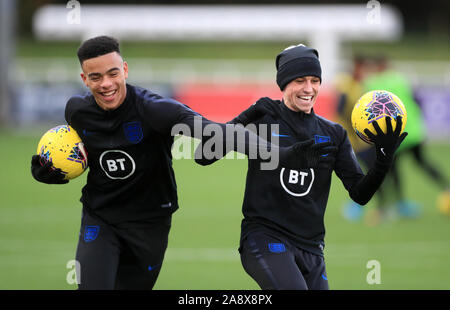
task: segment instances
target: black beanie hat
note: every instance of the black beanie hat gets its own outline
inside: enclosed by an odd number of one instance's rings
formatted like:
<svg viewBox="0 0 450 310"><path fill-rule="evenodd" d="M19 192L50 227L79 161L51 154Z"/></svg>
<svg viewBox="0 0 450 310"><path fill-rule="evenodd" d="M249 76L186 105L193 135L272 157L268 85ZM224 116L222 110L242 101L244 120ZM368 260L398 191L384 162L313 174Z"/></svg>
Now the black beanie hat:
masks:
<svg viewBox="0 0 450 310"><path fill-rule="evenodd" d="M302 44L295 46L290 46L277 55L276 60L277 77L276 79L277 83L281 90L283 90L287 84L298 77L309 76L317 76L321 81L321 68L319 60L319 56L317 50L308 47Z"/></svg>

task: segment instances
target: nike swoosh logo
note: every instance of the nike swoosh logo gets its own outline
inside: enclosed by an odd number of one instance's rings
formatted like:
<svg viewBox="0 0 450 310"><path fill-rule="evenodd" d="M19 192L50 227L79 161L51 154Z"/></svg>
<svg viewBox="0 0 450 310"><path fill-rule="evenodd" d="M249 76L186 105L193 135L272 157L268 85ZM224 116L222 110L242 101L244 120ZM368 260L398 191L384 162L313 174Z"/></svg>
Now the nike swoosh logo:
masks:
<svg viewBox="0 0 450 310"><path fill-rule="evenodd" d="M161 264L158 264L153 266L149 265L148 267L148 271L151 271L159 267Z"/></svg>
<svg viewBox="0 0 450 310"><path fill-rule="evenodd" d="M384 151L384 148L380 148L380 150L383 154L385 157L386 155Z"/></svg>
<svg viewBox="0 0 450 310"><path fill-rule="evenodd" d="M290 137L290 135L278 134L274 132L272 132L272 136L277 137Z"/></svg>

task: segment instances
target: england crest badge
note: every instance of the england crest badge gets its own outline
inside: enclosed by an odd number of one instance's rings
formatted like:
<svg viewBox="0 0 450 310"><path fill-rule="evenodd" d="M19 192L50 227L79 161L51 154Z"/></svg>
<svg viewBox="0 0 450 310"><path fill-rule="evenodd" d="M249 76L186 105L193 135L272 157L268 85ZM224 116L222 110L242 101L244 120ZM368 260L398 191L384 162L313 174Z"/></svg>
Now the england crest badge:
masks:
<svg viewBox="0 0 450 310"><path fill-rule="evenodd" d="M85 228L84 237L84 241L87 242L91 242L95 240L98 236L100 228L99 226L86 226Z"/></svg>
<svg viewBox="0 0 450 310"><path fill-rule="evenodd" d="M131 122L125 123L123 125L124 133L127 140L128 141L134 144L136 144L140 142L143 138L143 132L142 127L140 122L136 121L135 122Z"/></svg>

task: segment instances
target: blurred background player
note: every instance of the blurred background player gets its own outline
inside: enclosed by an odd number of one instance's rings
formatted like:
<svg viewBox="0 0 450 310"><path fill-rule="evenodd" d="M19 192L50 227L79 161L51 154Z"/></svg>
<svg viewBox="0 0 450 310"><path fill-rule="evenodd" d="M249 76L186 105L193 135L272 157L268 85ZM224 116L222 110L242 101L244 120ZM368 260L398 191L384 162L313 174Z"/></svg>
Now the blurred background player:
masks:
<svg viewBox="0 0 450 310"><path fill-rule="evenodd" d="M399 72L393 69L387 57L382 54L375 57L365 57L363 62L360 57L355 57L353 65L354 69L353 74L354 80L359 82L337 84L342 93L338 111L342 118L342 122L350 127L351 109L358 99L351 98L355 101L345 101L345 98L350 98L349 93L353 92L363 94L368 91L377 89L390 91L398 96L402 101L407 111L407 122L404 130L408 132L408 136L399 148L398 154L395 158L387 178L377 194L378 198L376 208L369 219L369 224L376 224L394 214L408 218L415 218L421 215L421 207L413 201L406 198L401 171L399 171L401 158L408 154L412 155L415 163L432 179L442 192L440 199L445 199L448 195L448 182L438 168L426 157L425 150L426 129L421 109L414 95L412 88L406 78ZM358 148L361 144L360 138L352 142L357 147L357 157L370 166L374 159L374 148L367 144L362 146L364 150ZM344 215L348 220L359 220L363 214L363 208L357 204L350 202L344 207ZM342 105L351 108L345 109L341 108Z"/></svg>
<svg viewBox="0 0 450 310"><path fill-rule="evenodd" d="M412 217L416 217L420 215L420 206L416 203L407 199L404 190L404 184L400 168L400 160L407 154L411 154L418 167L439 187L442 192L448 192L449 184L439 167L426 156L426 128L421 109L414 95L413 90L408 80L399 72L393 69L388 57L384 55L379 55L374 58L375 68L375 72L367 77L364 83L364 91L376 89L383 89L391 92L397 95L402 101L407 111L408 119L405 130L409 133L403 144L399 147L398 154L392 167L391 175L393 180L394 192L396 199L395 209L400 216Z"/></svg>
<svg viewBox="0 0 450 310"><path fill-rule="evenodd" d="M335 87L338 93L337 114L337 121L350 133L354 132L351 122L351 116L354 105L365 92L363 83L366 78L374 69L374 61L367 55L360 53L353 55L351 69L349 72L338 75L335 83ZM373 165L376 157L375 148L362 140L356 134L349 134L348 136L357 157L367 170ZM377 210L375 215L368 219L370 224L376 224L378 220L378 210L384 210L389 198L385 188L389 188L389 178L387 178L380 187L376 193L376 206ZM358 220L362 218L366 209L354 201L350 200L343 206L343 213L344 217L350 220Z"/></svg>
<svg viewBox="0 0 450 310"><path fill-rule="evenodd" d="M351 116L353 108L355 104L363 94L363 87L362 83L369 72L371 67L370 59L364 54L359 53L353 56L352 60L351 71L337 75L334 87L338 93L337 111L336 115L338 123L342 125L347 130L349 140L357 157L364 165L366 169L373 165L376 155L373 147L359 138L356 134L351 134L354 132L351 121ZM344 205L344 216L349 219L360 219L364 213L364 208L354 201L350 200ZM379 189L376 194L378 206L384 205L383 192L383 184Z"/></svg>

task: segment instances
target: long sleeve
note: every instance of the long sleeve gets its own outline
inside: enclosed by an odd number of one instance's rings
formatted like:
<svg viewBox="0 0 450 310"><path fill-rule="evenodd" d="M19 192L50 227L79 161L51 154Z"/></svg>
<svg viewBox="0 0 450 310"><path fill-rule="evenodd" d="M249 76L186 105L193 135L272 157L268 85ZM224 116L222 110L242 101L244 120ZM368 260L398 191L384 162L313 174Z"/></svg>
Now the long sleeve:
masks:
<svg viewBox="0 0 450 310"><path fill-rule="evenodd" d="M373 167L370 168L366 174L363 173L360 167L350 143L346 131L344 136L337 155L335 169L336 174L340 178L348 192L351 199L361 205L367 204L381 185L391 165L387 163L382 163L376 160Z"/></svg>
<svg viewBox="0 0 450 310"><path fill-rule="evenodd" d="M195 158L197 163L204 165L210 164L220 159L230 152L233 151L244 154L253 159L260 159L264 161L279 160L280 148L263 139L253 132L246 129L240 125L219 123L214 122L205 118L188 107L174 100L155 96L149 94L148 100L144 100L142 108L143 113L154 130L162 134L170 134L173 136L180 134L200 139L201 143L201 147L196 150ZM274 162L273 168L279 164Z"/></svg>
<svg viewBox="0 0 450 310"><path fill-rule="evenodd" d="M361 205L367 204L382 184L383 181L390 168L390 165L382 163L376 160L373 167L369 169L368 173L355 184L350 188L349 193L350 197L356 202Z"/></svg>

